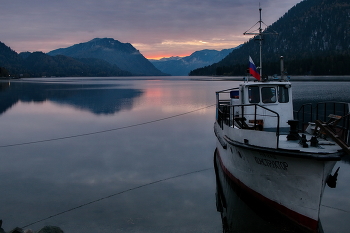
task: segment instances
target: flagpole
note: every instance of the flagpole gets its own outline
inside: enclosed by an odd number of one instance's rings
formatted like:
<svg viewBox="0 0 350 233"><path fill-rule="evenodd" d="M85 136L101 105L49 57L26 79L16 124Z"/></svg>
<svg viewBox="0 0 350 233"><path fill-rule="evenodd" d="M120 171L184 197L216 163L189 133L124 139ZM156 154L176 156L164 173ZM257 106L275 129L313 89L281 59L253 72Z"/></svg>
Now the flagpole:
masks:
<svg viewBox="0 0 350 233"><path fill-rule="evenodd" d="M259 10L260 16L259 25L260 23L259 28L259 32L260 48L260 68L259 70L260 74L261 79L262 77L262 27L261 23L262 25L262 21L261 12L262 10L260 6L260 2L259 5Z"/></svg>

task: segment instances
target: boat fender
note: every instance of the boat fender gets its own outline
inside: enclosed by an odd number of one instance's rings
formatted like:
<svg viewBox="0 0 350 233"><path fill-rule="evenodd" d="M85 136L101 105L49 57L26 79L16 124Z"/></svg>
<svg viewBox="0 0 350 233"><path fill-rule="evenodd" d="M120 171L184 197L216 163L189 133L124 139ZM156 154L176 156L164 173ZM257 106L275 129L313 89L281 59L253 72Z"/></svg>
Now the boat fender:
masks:
<svg viewBox="0 0 350 233"><path fill-rule="evenodd" d="M328 177L326 182L329 187L332 188L336 188L336 187L338 172L340 168L339 166L338 168L335 172L334 175L331 175L331 173Z"/></svg>

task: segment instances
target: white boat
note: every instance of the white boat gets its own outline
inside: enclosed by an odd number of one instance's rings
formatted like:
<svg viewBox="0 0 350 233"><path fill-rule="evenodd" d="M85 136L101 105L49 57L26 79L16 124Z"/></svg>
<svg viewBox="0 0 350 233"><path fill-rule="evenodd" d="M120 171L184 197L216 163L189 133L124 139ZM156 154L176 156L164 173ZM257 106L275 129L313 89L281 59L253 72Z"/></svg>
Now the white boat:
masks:
<svg viewBox="0 0 350 233"><path fill-rule="evenodd" d="M310 231L318 232L320 205L326 182L333 182L330 178L337 177L331 175L332 170L337 161L350 150L348 143L349 131L349 104L332 102L303 105L295 115L293 110L292 95L292 85L284 73L282 57L281 62L281 75L279 79L273 78L263 78L259 81L248 81L249 77L237 87L216 92L217 105L214 131L217 138L217 147L215 153L216 160L228 177L240 187L248 192L253 196ZM263 32L261 28L261 8L260 11L260 25L258 39L262 36ZM262 77L262 64L260 55L260 72L258 76ZM257 74L253 70L252 74Z"/></svg>

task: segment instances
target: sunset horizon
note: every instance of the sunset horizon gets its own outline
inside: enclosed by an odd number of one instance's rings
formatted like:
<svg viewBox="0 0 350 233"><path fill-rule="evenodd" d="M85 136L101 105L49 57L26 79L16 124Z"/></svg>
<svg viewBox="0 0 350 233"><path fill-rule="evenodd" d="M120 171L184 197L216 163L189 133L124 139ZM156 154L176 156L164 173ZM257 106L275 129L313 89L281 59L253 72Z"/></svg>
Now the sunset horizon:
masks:
<svg viewBox="0 0 350 233"><path fill-rule="evenodd" d="M208 49L220 50L234 48L250 39L242 34L259 20L258 15L259 4L253 0L218 1L204 0L199 3L185 1L171 2L159 0L151 0L145 5L142 0L126 1L98 1L88 0L83 3L75 0L65 0L55 3L38 0L30 5L24 0L3 2L0 17L0 29L4 32L0 38L2 42L18 53L40 51L46 53L59 48L66 48L75 44L84 43L94 38L109 37L124 43L130 43L148 59L157 59L174 56L189 56L192 52ZM302 0L295 0L284 2L273 0L262 0L260 4L265 23L269 26L284 15L287 11Z"/></svg>

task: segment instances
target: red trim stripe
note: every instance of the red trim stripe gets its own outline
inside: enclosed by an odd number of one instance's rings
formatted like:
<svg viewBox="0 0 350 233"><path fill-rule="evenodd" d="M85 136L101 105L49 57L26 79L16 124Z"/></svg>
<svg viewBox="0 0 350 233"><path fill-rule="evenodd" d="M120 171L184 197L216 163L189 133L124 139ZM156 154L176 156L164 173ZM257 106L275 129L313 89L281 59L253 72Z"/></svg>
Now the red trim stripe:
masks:
<svg viewBox="0 0 350 233"><path fill-rule="evenodd" d="M270 206L279 212L298 224L303 226L308 229L312 232L318 232L318 221L298 213L292 210L269 199L257 192L253 190L247 186L238 179L232 175L229 171L224 165L221 158L218 150L215 151L217 151L217 155L220 162L220 164L225 174L235 183L241 188L247 192L254 197Z"/></svg>

